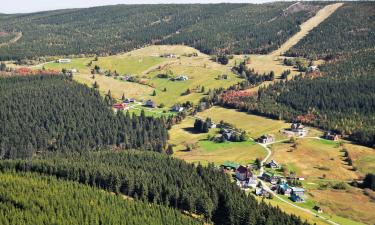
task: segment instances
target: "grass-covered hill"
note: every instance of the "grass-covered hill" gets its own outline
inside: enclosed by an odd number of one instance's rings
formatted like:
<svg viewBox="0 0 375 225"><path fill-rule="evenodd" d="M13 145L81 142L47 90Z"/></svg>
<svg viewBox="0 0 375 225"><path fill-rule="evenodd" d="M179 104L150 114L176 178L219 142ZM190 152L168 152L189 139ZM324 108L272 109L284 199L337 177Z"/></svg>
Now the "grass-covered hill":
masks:
<svg viewBox="0 0 375 225"><path fill-rule="evenodd" d="M96 53L116 53L130 50L153 43L174 44L185 44L195 47L204 52L211 53L222 51L237 53L248 52L265 53L275 49L282 43L299 30L299 25L313 15L321 7L322 3L305 3L292 6L293 2L288 3L248 4L152 5L122 5L99 7L84 9L74 9L43 12L28 14L4 15L0 21L0 32L18 33L22 32L22 37L14 44L3 46L0 50L1 60L50 55L59 55Z"/></svg>
<svg viewBox="0 0 375 225"><path fill-rule="evenodd" d="M0 174L0 223L4 225L21 224L29 225L52 224L85 224L89 225L110 224L138 225L139 224L159 225L170 224L204 224L202 222L187 216L176 210L167 207L150 204L137 201L127 200L120 196L113 195L107 192L75 182L59 180L53 177L43 176L34 173L22 173L6 172Z"/></svg>
<svg viewBox="0 0 375 225"><path fill-rule="evenodd" d="M165 123L162 119L148 118L144 116L139 117L121 113L115 115L110 108L112 97L106 96L104 100L97 91L61 75L37 75L22 77L18 76L12 77L0 77L0 146L1 158L18 158L30 157L37 152L54 151L83 151L111 145L127 149L136 149L140 148L162 152L166 146L167 134Z"/></svg>
<svg viewBox="0 0 375 225"><path fill-rule="evenodd" d="M190 164L178 159L172 158L164 154L146 151L135 151L109 152L104 151L100 152L88 152L81 154L55 154L31 160L0 160L0 171L35 172L45 175L55 176L62 179L79 182L120 194L124 194L137 200L164 205L196 214L207 220L219 225L251 225L255 224L274 225L307 225L307 222L302 222L298 217L287 215L277 208L272 207L262 202L258 202L252 195L248 195L229 179L228 175L220 171L211 165L207 167L197 166Z"/></svg>
<svg viewBox="0 0 375 225"><path fill-rule="evenodd" d="M331 58L339 54L343 54L365 49L373 49L375 46L375 2L352 2L350 3L346 3L313 30L296 45L289 50L288 55L295 56L295 55L308 57L313 59L320 58Z"/></svg>

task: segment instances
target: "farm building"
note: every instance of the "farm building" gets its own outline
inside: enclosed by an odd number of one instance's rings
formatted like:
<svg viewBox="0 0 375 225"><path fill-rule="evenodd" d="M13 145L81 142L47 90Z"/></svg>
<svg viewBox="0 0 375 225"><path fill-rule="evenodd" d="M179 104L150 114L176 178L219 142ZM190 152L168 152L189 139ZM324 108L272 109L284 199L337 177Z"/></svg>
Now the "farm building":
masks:
<svg viewBox="0 0 375 225"><path fill-rule="evenodd" d="M57 62L63 64L67 63L71 63L71 59L58 59Z"/></svg>
<svg viewBox="0 0 375 225"><path fill-rule="evenodd" d="M291 131L295 133L296 135L301 136L305 136L307 133L307 129L300 123L293 123L291 126Z"/></svg>
<svg viewBox="0 0 375 225"><path fill-rule="evenodd" d="M331 132L327 132L326 134L325 132L324 138L328 140L337 141L339 140L340 136L337 134Z"/></svg>
<svg viewBox="0 0 375 225"><path fill-rule="evenodd" d="M243 181L251 177L252 177L252 173L248 170L249 169L245 167L241 165L242 166L239 166L236 170L235 175L236 173L236 178L239 180Z"/></svg>
<svg viewBox="0 0 375 225"><path fill-rule="evenodd" d="M269 134L265 134L267 135L264 135L257 139L259 140L256 140L260 143L265 144L271 143L275 141L275 139L274 135Z"/></svg>
<svg viewBox="0 0 375 225"><path fill-rule="evenodd" d="M155 102L151 100L147 100L145 103L145 106L148 107L152 108L156 108L156 103Z"/></svg>

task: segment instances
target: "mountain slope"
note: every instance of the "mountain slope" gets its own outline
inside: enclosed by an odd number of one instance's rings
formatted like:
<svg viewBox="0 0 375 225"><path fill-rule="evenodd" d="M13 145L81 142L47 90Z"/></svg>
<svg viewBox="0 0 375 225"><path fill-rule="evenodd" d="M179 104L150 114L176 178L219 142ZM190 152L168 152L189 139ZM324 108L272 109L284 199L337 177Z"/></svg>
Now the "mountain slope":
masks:
<svg viewBox="0 0 375 225"><path fill-rule="evenodd" d="M304 3L298 7L290 7L294 3L249 4L221 4L199 5L124 5L54 11L17 15L6 15L0 22L0 31L15 32L22 32L23 36L18 42L0 49L0 59L20 58L50 55L62 55L96 53L94 54L116 53L129 50L153 43L160 43L169 44L184 43L197 48L203 52L212 53L223 51L238 53L247 52L264 53L274 50L291 36L299 30L299 25L313 15L321 7L323 3Z"/></svg>

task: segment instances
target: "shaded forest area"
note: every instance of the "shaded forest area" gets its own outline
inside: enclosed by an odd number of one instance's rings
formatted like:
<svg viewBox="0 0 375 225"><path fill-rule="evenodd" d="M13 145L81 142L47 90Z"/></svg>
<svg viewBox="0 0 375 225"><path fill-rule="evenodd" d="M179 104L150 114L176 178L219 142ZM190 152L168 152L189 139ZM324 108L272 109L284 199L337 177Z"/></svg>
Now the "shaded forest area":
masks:
<svg viewBox="0 0 375 225"><path fill-rule="evenodd" d="M48 224L84 224L89 225L112 224L124 224L128 225L149 224L161 225L170 224L184 224L191 225L204 223L191 218L174 209L138 201L125 200L120 196L112 195L95 188L69 181L58 180L54 178L31 173L22 173L6 172L0 174L0 224L4 225L21 224L33 225Z"/></svg>
<svg viewBox="0 0 375 225"><path fill-rule="evenodd" d="M313 15L324 3L301 3L298 8L287 8L294 2L265 4L212 4L162 5L123 5L99 7L84 9L75 9L52 11L18 15L2 15L0 22L0 32L23 32L23 37L14 44L0 48L0 60L31 58L42 56L81 54L112 54L135 49L150 44L185 44L196 48L206 53L266 53L276 49L291 36L300 30L299 25Z"/></svg>
<svg viewBox="0 0 375 225"><path fill-rule="evenodd" d="M252 195L248 195L229 179L228 175L211 165L204 167L200 165L196 166L175 158L162 154L146 151L134 151L108 152L102 151L100 152L90 152L66 154L50 154L42 158L30 160L0 160L0 171L15 170L19 172L36 172L42 174L55 176L59 178L82 183L101 188L111 192L120 193L142 201L155 203L202 215L207 221L211 221L215 224L236 225L275 225L279 224L290 225L308 225L297 217L285 214L278 208L273 207L263 202L258 202Z"/></svg>
<svg viewBox="0 0 375 225"><path fill-rule="evenodd" d="M64 76L51 75L35 76L0 78L0 148L1 158L25 158L32 157L34 153L49 151L84 151L92 149L99 149L110 145L125 149L141 149L161 152L165 151L168 135L164 119L158 118L146 117L142 114L138 116L120 113L114 114L97 90L91 89Z"/></svg>

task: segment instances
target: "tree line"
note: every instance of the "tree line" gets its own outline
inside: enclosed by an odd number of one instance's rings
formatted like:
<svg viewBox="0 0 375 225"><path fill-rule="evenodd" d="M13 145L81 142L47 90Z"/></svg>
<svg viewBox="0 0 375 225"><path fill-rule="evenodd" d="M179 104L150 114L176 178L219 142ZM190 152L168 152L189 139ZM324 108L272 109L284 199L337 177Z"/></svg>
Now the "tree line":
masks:
<svg viewBox="0 0 375 225"><path fill-rule="evenodd" d="M70 224L101 225L99 224L121 224L128 225L151 224L159 225L172 224L185 224L189 225L198 224L203 224L203 222L189 217L174 209L153 204L145 203L140 201L124 200L123 196L113 195L92 187L75 182L58 180L56 178L33 173L24 173L6 172L0 174L0 194L1 198L0 205L0 224L5 225L11 225L15 224L24 225L57 224L61 225Z"/></svg>
<svg viewBox="0 0 375 225"><path fill-rule="evenodd" d="M146 117L143 111L140 116L121 113L114 114L108 105L108 99L104 100L100 95L98 91L76 82L67 77L59 75L39 75L22 77L18 76L4 78L0 78L0 158L28 158L37 153L48 151L83 151L110 146L122 149L141 149L162 152L166 149L168 136L165 119L159 118Z"/></svg>
<svg viewBox="0 0 375 225"><path fill-rule="evenodd" d="M278 208L273 207L263 202L258 202L252 195L248 195L229 179L228 175L222 172L211 164L206 167L199 165L190 164L182 160L176 159L163 154L146 151L102 151L98 152L88 152L65 154L48 154L42 157L31 160L0 160L0 171L15 170L19 172L36 172L42 174L55 176L62 179L75 181L104 189L116 193L120 193L141 201L159 204L201 215L207 221L215 224L238 225L254 224L261 225L283 224L288 225L301 224L308 225L295 216L285 214Z"/></svg>

